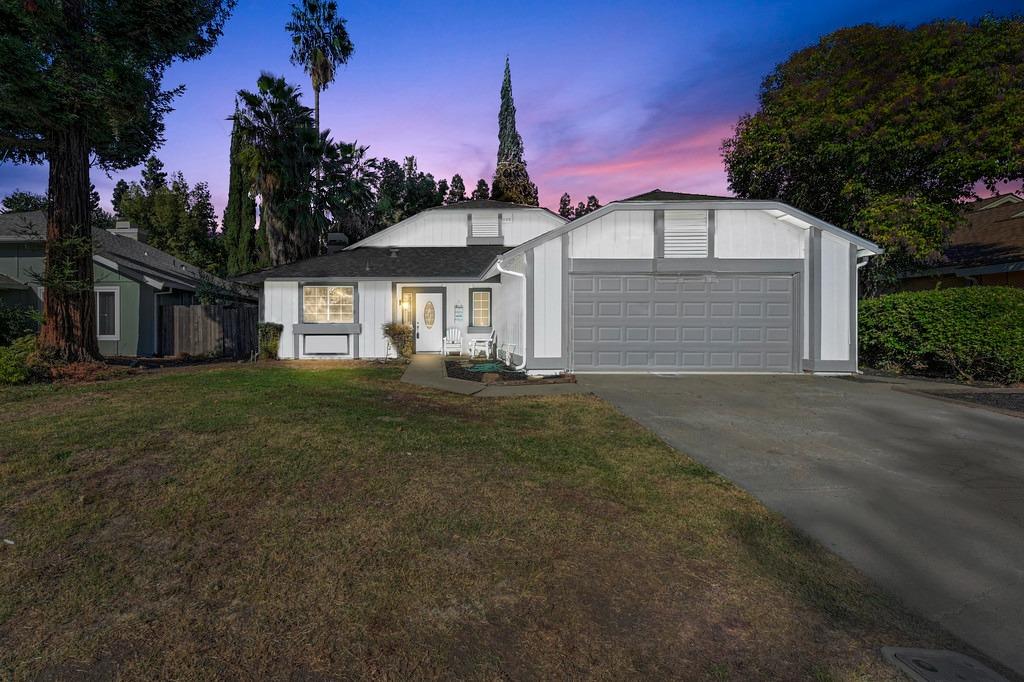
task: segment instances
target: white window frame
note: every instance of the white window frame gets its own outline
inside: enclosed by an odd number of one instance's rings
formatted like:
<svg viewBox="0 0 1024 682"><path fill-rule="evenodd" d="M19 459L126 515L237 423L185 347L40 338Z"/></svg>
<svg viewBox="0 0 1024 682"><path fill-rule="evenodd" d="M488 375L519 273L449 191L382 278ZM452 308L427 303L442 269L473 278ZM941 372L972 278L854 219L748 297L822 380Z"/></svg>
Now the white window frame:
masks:
<svg viewBox="0 0 1024 682"><path fill-rule="evenodd" d="M348 324L355 323L357 318L357 287L353 284L312 284L305 284L301 287L300 302L301 319L303 323L314 324ZM333 320L329 319L330 312L328 307L328 320L313 320L307 319L305 308L305 294L308 289L319 289L317 288L332 289L347 288L351 290L352 311L350 320ZM329 301L330 292L328 291L327 295Z"/></svg>
<svg viewBox="0 0 1024 682"><path fill-rule="evenodd" d="M94 287L94 292L96 307L96 332L98 341L120 341L120 324L121 320L120 301L120 288L116 286L104 286L102 287ZM104 335L100 334L99 303L99 293L114 293L114 335Z"/></svg>
<svg viewBox="0 0 1024 682"><path fill-rule="evenodd" d="M472 329L493 329L493 291L489 288L470 288L469 322L468 327ZM476 325L476 312L475 295L478 293L486 293L487 297L488 325Z"/></svg>

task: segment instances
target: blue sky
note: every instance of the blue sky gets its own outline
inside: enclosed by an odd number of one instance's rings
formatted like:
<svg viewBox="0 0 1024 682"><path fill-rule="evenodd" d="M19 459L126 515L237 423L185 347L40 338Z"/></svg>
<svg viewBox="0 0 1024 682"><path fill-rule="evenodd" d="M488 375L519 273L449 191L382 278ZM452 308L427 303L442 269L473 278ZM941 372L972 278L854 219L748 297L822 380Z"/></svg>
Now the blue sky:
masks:
<svg viewBox="0 0 1024 682"><path fill-rule="evenodd" d="M420 168L439 178L461 173L471 188L481 176L491 181L497 144L497 116L503 61L507 53L512 62L513 90L530 173L539 188L542 205L556 208L561 192L569 191L577 201L595 193L603 203L656 187L681 191L725 193L727 188L718 148L740 114L755 109L759 83L775 64L834 29L864 23L913 25L938 18L973 19L987 13L1002 15L1021 10L1019 0L866 2L837 3L802 0L783 2L536 2L351 2L338 2L356 48L353 56L321 98L322 122L337 138L369 145L371 156L398 158L415 154ZM216 49L202 60L172 66L164 86L186 85L167 121L166 143L156 152L170 171L181 170L190 182L207 180L219 211L223 206L228 174L229 117L237 89L252 88L262 69L301 85L309 105L313 102L307 76L289 64L288 2L240 1ZM15 189L46 190L46 168L5 164L0 165L0 195ZM107 205L116 178L138 179L137 168L109 177L94 168L93 179Z"/></svg>

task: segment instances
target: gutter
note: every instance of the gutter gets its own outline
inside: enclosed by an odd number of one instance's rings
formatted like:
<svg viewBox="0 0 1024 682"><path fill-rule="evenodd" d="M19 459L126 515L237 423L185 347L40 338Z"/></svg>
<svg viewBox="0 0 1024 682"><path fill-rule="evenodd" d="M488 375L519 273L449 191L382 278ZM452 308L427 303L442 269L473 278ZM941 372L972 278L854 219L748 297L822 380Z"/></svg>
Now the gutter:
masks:
<svg viewBox="0 0 1024 682"><path fill-rule="evenodd" d="M522 356L522 363L514 368L516 370L522 370L526 367L527 359L527 331L528 327L527 322L527 286L525 274L505 269L502 265L500 257L495 263L495 266L500 273L518 277L523 280L523 303L522 307L523 323L523 338L524 340Z"/></svg>

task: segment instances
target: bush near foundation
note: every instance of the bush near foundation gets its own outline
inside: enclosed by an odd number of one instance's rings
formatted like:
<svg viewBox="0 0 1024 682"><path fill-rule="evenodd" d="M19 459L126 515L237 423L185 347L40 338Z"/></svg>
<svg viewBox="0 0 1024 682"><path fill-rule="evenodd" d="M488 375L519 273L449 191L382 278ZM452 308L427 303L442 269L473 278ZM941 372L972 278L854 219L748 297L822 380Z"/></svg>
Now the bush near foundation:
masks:
<svg viewBox="0 0 1024 682"><path fill-rule="evenodd" d="M414 348L413 341L414 330L410 325L393 322L382 325L383 334L391 341L391 345L401 357L408 358L412 356Z"/></svg>
<svg viewBox="0 0 1024 682"><path fill-rule="evenodd" d="M1024 382L1024 290L1007 287L983 287L979 286L893 294L860 301L859 322L860 361L865 366L904 373L915 373L969 380L983 380L1011 383Z"/></svg>
<svg viewBox="0 0 1024 682"><path fill-rule="evenodd" d="M278 323L266 322L258 323L258 332L259 358L262 360L277 360L281 335L283 331L283 325Z"/></svg>

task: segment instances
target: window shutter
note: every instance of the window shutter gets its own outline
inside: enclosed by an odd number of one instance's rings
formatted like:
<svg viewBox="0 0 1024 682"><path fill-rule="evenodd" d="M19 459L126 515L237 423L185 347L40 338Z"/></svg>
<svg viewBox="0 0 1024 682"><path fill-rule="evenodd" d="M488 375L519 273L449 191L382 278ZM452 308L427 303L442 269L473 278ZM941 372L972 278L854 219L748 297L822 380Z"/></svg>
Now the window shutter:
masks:
<svg viewBox="0 0 1024 682"><path fill-rule="evenodd" d="M708 258L708 215L706 211L684 210L666 210L664 226L664 258Z"/></svg>

